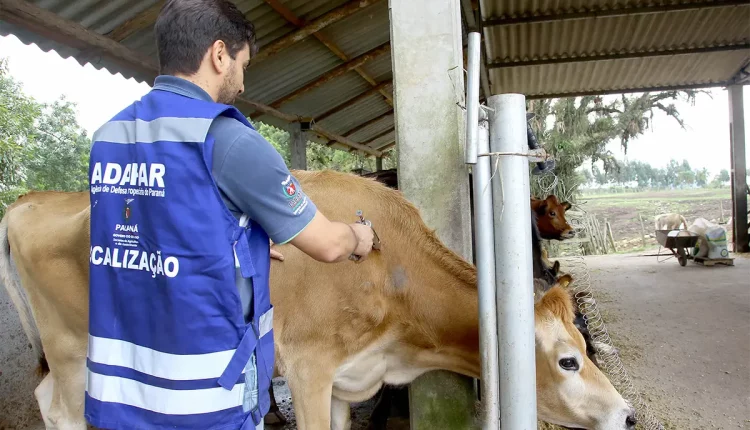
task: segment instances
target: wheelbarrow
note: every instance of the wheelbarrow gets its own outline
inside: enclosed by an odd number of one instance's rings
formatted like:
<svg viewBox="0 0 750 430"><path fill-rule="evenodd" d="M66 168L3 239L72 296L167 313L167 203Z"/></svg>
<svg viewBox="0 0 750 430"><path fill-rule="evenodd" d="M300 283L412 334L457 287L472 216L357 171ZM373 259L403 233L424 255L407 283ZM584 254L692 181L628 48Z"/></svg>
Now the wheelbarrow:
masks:
<svg viewBox="0 0 750 430"><path fill-rule="evenodd" d="M687 260L692 258L691 252L688 251L688 248L694 248L700 236L687 230L656 230L656 236L657 242L661 245L658 254L661 255L661 247L669 249L673 255L673 256L677 258L681 266L686 266ZM660 261L658 262L666 261L666 259Z"/></svg>

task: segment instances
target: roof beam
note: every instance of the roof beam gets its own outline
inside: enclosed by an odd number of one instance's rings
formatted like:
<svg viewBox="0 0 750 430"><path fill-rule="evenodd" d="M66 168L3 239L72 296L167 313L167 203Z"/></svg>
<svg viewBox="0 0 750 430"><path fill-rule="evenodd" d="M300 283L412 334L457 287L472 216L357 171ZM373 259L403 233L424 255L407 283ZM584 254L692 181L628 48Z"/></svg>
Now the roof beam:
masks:
<svg viewBox="0 0 750 430"><path fill-rule="evenodd" d="M382 154L386 154L388 152L397 145L395 139L394 141L379 148L378 149Z"/></svg>
<svg viewBox="0 0 750 430"><path fill-rule="evenodd" d="M369 154L377 157L382 155L382 153L372 148L356 142L352 141L346 137L334 134L324 130L325 129L320 128L317 124L313 123L311 127L312 130L321 136L326 138L343 144L349 147L353 150L359 150L365 152Z"/></svg>
<svg viewBox="0 0 750 430"><path fill-rule="evenodd" d="M716 46L697 47L660 50L617 53L597 54L582 56L549 58L526 60L503 60L490 63L487 67L491 69L496 68L510 68L528 66L574 63L641 58L680 55L730 51L743 50L750 49L750 42L746 41L739 43L726 45Z"/></svg>
<svg viewBox="0 0 750 430"><path fill-rule="evenodd" d="M318 87L331 80L348 72L357 67L361 66L371 60L381 55L390 51L390 42L386 42L378 47L367 52L341 65L326 73L316 80L309 83L272 103L271 106L277 108L283 104L313 89Z"/></svg>
<svg viewBox="0 0 750 430"><path fill-rule="evenodd" d="M395 126L393 126L388 129L382 132L371 138L368 142L367 142L363 144L369 148L372 148L371 144L378 139L383 137L391 133L395 130ZM354 152L354 149L350 149L349 153L350 152Z"/></svg>
<svg viewBox="0 0 750 430"><path fill-rule="evenodd" d="M312 21L303 27L287 35L282 37L262 48L253 59L253 63L257 63L278 52L300 41L330 25L335 23L381 0L353 0L339 7Z"/></svg>
<svg viewBox="0 0 750 430"><path fill-rule="evenodd" d="M342 103L315 117L316 121L322 121L327 118L351 106L356 104L365 99L373 95L373 94L381 92L383 88L391 84L393 82L390 80L385 82L381 83L374 87Z"/></svg>
<svg viewBox="0 0 750 430"><path fill-rule="evenodd" d="M532 15L528 12L520 16L503 16L482 20L483 26L502 26L522 24L576 20L594 18L625 16L672 12L712 8L748 5L748 0L720 0L708 1L704 0L690 3L673 3L643 6L628 6L611 9L600 9L596 8L586 11L576 11L554 12L543 15Z"/></svg>
<svg viewBox="0 0 750 430"><path fill-rule="evenodd" d="M734 84L741 85L746 85L750 84L750 60L742 65L729 81Z"/></svg>
<svg viewBox="0 0 750 430"><path fill-rule="evenodd" d="M120 42L135 33L154 24L165 2L164 0L160 0L152 6L146 9L117 27L108 33L106 35L113 40Z"/></svg>
<svg viewBox="0 0 750 430"><path fill-rule="evenodd" d="M48 39L85 52L95 52L110 59L124 69L132 71L142 80L148 82L153 80L158 74L158 68L152 58L136 52L105 36L90 30L77 23L63 18L49 11L23 0L0 0L0 8L3 12L3 19L17 26L36 33ZM281 112L270 106L240 97L236 101L250 106L255 109L288 122L301 121L301 117ZM381 153L345 137L333 134L317 125L313 125L313 130L323 136L341 143L349 147L356 148L378 157Z"/></svg>
<svg viewBox="0 0 750 430"><path fill-rule="evenodd" d="M563 98L589 96L616 94L674 91L687 90L702 89L720 87L726 87L732 83L725 81L719 81L721 82L665 86L639 87L633 88L584 91L575 91L571 92L527 95L526 100Z"/></svg>
<svg viewBox="0 0 750 430"><path fill-rule="evenodd" d="M393 115L393 109L389 109L386 113L371 119L351 129L346 131L343 135L348 137L357 132L389 116Z"/></svg>
<svg viewBox="0 0 750 430"><path fill-rule="evenodd" d="M391 108L385 113L381 115L371 119L363 123L358 125L351 129L346 131L342 135L346 137L349 137L355 133L393 114L393 109ZM328 141L325 145L329 146L333 145L336 141Z"/></svg>
<svg viewBox="0 0 750 430"><path fill-rule="evenodd" d="M0 0L0 8L3 12L3 19L25 29L33 32L43 37L85 52L94 52L104 55L115 63L150 79L156 76L158 68L151 58L134 51L107 37L88 29L77 23L60 17L52 12L22 0Z"/></svg>
<svg viewBox="0 0 750 430"><path fill-rule="evenodd" d="M278 0L263 0L272 8L289 22L298 27L305 27L305 22L299 18L288 8ZM346 63L351 59L331 40L320 32L316 32L311 35L325 45L328 49ZM376 80L367 74L360 66L353 69L372 86L377 86ZM379 91L388 104L392 106L392 95L387 91L380 89Z"/></svg>

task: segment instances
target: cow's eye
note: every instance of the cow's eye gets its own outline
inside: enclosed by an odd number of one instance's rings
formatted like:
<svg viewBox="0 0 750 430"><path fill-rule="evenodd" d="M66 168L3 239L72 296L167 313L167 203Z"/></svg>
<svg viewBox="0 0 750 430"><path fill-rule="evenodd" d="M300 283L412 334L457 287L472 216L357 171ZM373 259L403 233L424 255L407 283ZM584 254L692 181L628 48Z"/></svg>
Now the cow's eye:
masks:
<svg viewBox="0 0 750 430"><path fill-rule="evenodd" d="M577 360L574 358L564 358L559 361L559 366L565 370L575 371L579 370L579 366Z"/></svg>
<svg viewBox="0 0 750 430"><path fill-rule="evenodd" d="M555 217L556 215L555 211L550 211L550 216Z"/></svg>

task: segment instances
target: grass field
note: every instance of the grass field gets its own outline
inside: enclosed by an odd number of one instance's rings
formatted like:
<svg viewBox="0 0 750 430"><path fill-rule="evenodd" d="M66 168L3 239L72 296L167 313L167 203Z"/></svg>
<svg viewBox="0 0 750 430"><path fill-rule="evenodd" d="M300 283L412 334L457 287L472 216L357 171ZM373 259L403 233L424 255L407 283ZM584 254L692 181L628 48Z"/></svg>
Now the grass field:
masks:
<svg viewBox="0 0 750 430"><path fill-rule="evenodd" d="M617 247L617 252L631 252L644 249L641 237L641 226L639 215L642 216L645 234L653 236L654 230L654 216L663 213L674 212L683 215L690 225L696 218L701 217L716 223L725 223L731 215L731 198L729 188L723 189L707 189L675 190L604 194L585 194L578 200L583 210L595 214L603 225L605 219L610 222ZM652 236L646 239L646 249L659 245ZM728 234L727 239L731 240L731 227L723 224ZM722 204L724 210L722 219Z"/></svg>

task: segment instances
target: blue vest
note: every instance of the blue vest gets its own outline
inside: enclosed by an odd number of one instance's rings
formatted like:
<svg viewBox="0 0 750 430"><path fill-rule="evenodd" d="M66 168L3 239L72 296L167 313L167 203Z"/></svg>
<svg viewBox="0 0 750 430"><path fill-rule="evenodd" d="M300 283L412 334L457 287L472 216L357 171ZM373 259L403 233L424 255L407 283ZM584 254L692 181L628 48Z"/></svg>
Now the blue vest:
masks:
<svg viewBox="0 0 750 430"><path fill-rule="evenodd" d="M208 133L212 121L221 115L235 118L252 129L245 117L231 106L198 100L154 89L106 123L94 135L89 168L91 214L90 225L90 294L85 417L94 426L111 429L254 429L270 408L268 393L274 369L273 312L269 295L269 238L263 229L244 215L239 223L223 202L211 172L213 139ZM253 278L252 319L245 322L237 286L245 278ZM248 408L248 398L258 396L253 409Z"/></svg>

